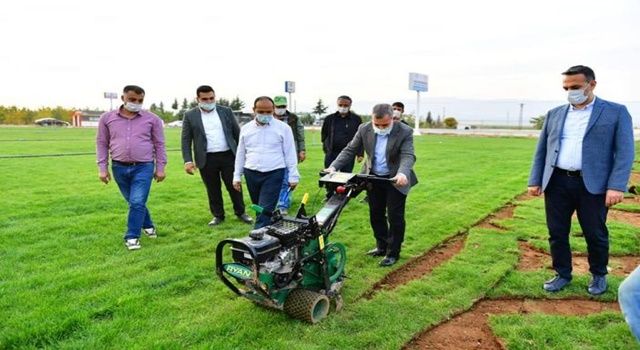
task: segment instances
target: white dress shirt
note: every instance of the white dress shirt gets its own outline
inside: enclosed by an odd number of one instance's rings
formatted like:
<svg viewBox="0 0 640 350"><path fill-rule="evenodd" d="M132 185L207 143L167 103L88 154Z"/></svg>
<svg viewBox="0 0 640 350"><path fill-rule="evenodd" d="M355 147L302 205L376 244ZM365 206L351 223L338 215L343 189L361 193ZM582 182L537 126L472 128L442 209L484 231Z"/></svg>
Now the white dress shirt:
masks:
<svg viewBox="0 0 640 350"><path fill-rule="evenodd" d="M288 169L288 181L294 183L298 183L299 179L299 175L297 167L297 158L293 135L289 125L273 117L269 124L263 125L259 125L254 119L241 128L235 162L234 181L240 181L245 168L256 171L263 172L286 168Z"/></svg>
<svg viewBox="0 0 640 350"><path fill-rule="evenodd" d="M566 118L561 136L559 153L556 164L556 167L570 171L581 170L582 166L582 148L583 140L588 123L591 116L596 97L583 109L577 109L572 105L570 105Z"/></svg>
<svg viewBox="0 0 640 350"><path fill-rule="evenodd" d="M227 142L221 120L217 112L217 109L213 109L212 111L208 112L201 109L201 117L207 141L207 153L220 152L226 151L230 149Z"/></svg>

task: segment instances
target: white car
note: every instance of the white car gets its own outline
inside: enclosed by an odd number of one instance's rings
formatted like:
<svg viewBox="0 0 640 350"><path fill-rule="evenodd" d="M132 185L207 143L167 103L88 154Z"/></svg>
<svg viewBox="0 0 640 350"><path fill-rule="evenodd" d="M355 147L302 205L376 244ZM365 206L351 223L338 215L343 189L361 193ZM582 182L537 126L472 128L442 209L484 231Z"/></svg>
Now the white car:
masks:
<svg viewBox="0 0 640 350"><path fill-rule="evenodd" d="M183 124L183 121L181 120L177 120L172 122L171 122L166 125L169 127L179 127L181 128Z"/></svg>

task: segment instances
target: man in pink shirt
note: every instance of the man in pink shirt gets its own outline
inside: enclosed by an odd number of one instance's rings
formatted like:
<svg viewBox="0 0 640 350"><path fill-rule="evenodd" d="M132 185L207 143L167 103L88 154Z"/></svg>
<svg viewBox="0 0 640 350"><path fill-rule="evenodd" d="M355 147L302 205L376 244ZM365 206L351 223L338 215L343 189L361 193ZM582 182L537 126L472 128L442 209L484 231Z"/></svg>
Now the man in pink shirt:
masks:
<svg viewBox="0 0 640 350"><path fill-rule="evenodd" d="M141 249L139 240L142 229L149 238L156 238L156 230L146 205L153 177L159 182L165 179L165 166L167 162L162 120L156 115L146 110L142 110L145 93L141 87L132 85L124 86L122 98L123 104L116 110L104 113L100 118L96 142L97 146L97 160L100 180L106 184L112 179L108 169L109 154L112 160L112 169L114 178L123 196L129 205L127 231L124 236L125 246L130 250Z"/></svg>

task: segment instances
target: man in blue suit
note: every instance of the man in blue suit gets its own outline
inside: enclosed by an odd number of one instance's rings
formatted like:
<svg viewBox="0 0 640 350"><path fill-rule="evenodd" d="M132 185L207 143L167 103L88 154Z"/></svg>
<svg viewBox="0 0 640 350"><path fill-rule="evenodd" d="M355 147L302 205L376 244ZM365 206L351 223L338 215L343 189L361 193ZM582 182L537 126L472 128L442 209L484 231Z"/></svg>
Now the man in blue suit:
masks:
<svg viewBox="0 0 640 350"><path fill-rule="evenodd" d="M572 266L569 236L572 215L575 210L588 247L588 259L592 276L587 291L593 295L603 294L607 288L606 280L609 245L606 223L608 208L622 201L630 174L634 156L634 146L632 120L625 106L597 98L594 94L596 83L594 71L587 66L574 66L564 72L563 87L568 93L569 104L557 107L547 113L538 143L528 184L528 194L538 196L545 192L545 209L553 267L557 274L554 278L545 282L543 288L550 292L556 292L564 288L572 279Z"/></svg>

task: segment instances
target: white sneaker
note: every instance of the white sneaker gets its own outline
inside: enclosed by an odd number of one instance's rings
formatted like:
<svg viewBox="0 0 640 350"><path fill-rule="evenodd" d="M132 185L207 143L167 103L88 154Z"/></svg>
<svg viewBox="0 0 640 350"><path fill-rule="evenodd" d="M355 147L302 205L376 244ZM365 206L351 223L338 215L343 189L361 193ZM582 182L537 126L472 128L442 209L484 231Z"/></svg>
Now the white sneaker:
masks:
<svg viewBox="0 0 640 350"><path fill-rule="evenodd" d="M144 233L150 238L157 238L157 235L155 227L151 227L153 228L143 228Z"/></svg>
<svg viewBox="0 0 640 350"><path fill-rule="evenodd" d="M124 243L128 250L137 250L141 248L141 246L139 240L134 238L135 239L126 239Z"/></svg>

